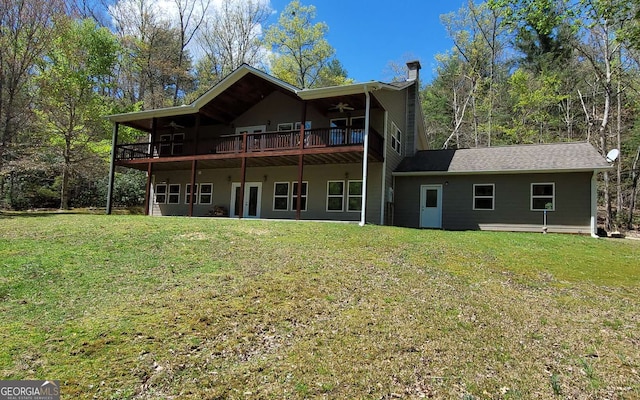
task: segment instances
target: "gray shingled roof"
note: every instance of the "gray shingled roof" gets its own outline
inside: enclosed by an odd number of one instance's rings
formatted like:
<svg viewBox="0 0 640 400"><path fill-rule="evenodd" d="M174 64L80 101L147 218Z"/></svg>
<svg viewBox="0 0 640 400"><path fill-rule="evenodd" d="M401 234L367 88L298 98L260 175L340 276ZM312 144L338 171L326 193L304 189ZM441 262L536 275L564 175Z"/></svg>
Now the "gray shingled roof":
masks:
<svg viewBox="0 0 640 400"><path fill-rule="evenodd" d="M450 150L429 150L417 152L415 156L405 158L396 169L395 173L443 173L462 173L547 171L601 170L610 166L591 144L583 142L507 146L483 148Z"/></svg>

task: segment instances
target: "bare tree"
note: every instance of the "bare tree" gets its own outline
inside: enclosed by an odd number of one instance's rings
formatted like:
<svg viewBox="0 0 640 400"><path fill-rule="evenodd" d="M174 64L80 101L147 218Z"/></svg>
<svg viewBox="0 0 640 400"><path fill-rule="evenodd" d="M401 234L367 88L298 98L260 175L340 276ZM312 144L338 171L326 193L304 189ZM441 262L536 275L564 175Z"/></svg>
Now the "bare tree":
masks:
<svg viewBox="0 0 640 400"><path fill-rule="evenodd" d="M441 16L441 20L454 44L453 54L459 58L460 63L458 69L468 84L454 86L454 90L469 90L464 92L454 93L452 97L457 100L454 105L454 129L444 145L446 148L454 137L459 138L463 133L463 141L476 147L483 145L491 145L494 91L494 83L496 79L498 59L502 50L501 28L498 22L499 12L490 8L485 4L477 5L470 1L456 13L452 13ZM462 123L469 118L470 132L461 131ZM472 115L468 118L465 114L469 108ZM485 89L487 93L479 93Z"/></svg>
<svg viewBox="0 0 640 400"><path fill-rule="evenodd" d="M122 96L132 103L143 102L143 107L147 109L160 107L174 104L174 98L176 91L181 92L180 86L189 78L190 58L184 50L180 32L166 15L161 15L153 0L122 0L108 9L114 20L114 28L122 43L125 50L117 72L119 85L122 91Z"/></svg>
<svg viewBox="0 0 640 400"><path fill-rule="evenodd" d="M244 63L255 66L259 65L264 59L266 53L261 43L260 38L263 26L271 11L266 2L251 0L246 1L238 0L224 2L216 11L213 18L205 21L197 39L204 54L200 67L208 68L209 77L204 86L210 85L215 83L224 76Z"/></svg>
<svg viewBox="0 0 640 400"><path fill-rule="evenodd" d="M178 70L182 69L185 59L185 54L190 43L200 28L203 24L205 17L210 5L210 0L174 0L178 13L178 28L180 35L180 49L177 66ZM181 74L176 74L175 88L173 98L173 104L177 106L179 93L183 89L182 86ZM224 3L226 8L226 3Z"/></svg>
<svg viewBox="0 0 640 400"><path fill-rule="evenodd" d="M591 85L598 88L602 97L602 107L597 109L594 102L592 113L592 120L599 121L598 132L598 144L603 155L609 150L607 141L610 129L609 123L612 116L613 101L616 94L621 92L621 86L615 89L615 72L621 61L619 57L623 43L617 37L617 33L620 28L620 24L624 17L625 10L624 5L620 1L613 4L596 0L585 1L584 15L581 16L586 23L584 33L587 40L576 43L575 47L589 64L593 73L594 81ZM605 226L608 230L613 228L609 171L605 171L603 175L604 179L604 200L606 209Z"/></svg>

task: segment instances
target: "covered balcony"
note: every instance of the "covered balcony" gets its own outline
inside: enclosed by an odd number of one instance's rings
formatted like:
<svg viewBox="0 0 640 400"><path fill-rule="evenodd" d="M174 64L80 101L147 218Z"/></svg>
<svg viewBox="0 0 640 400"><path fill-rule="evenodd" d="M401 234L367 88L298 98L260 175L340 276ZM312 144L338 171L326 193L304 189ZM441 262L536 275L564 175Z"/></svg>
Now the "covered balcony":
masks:
<svg viewBox="0 0 640 400"><path fill-rule="evenodd" d="M135 167L135 164L154 162L186 161L191 159L206 160L226 160L247 157L282 157L298 155L316 155L333 156L334 162L354 162L361 159L365 141L365 130L360 127L334 127L331 128L305 129L303 133L299 130L260 132L225 135L214 138L191 139L183 134L163 136L160 141L118 144L115 147L115 160L119 165ZM374 129L370 127L368 140L370 155L374 160L382 161L383 147L383 137Z"/></svg>

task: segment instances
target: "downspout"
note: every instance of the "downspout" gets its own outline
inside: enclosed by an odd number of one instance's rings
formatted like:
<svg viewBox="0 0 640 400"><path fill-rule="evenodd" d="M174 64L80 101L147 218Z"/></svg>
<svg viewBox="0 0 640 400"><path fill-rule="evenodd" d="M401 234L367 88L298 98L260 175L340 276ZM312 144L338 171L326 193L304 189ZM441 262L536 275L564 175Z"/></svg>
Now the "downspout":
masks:
<svg viewBox="0 0 640 400"><path fill-rule="evenodd" d="M115 170L116 148L118 137L119 123L115 122L113 127L112 146L110 163L108 188L106 210L106 214L109 215L112 213L112 203L114 180Z"/></svg>
<svg viewBox="0 0 640 400"><path fill-rule="evenodd" d="M364 227L366 220L366 211L367 189L368 154L369 141L370 111L370 95L367 87L365 84L364 88L364 92L366 99L365 124L364 145L363 159L362 186L362 192L361 215L359 225Z"/></svg>
<svg viewBox="0 0 640 400"><path fill-rule="evenodd" d="M596 238L600 238L597 234L597 177L596 179L597 172L593 171L591 182L591 221L590 225L591 229L591 237Z"/></svg>
<svg viewBox="0 0 640 400"><path fill-rule="evenodd" d="M381 185L381 202L380 221L380 225L385 225L385 221L384 216L385 216L386 194L386 190L387 184L386 180L387 168L387 152L388 118L388 111L385 111L384 114L383 152L382 182Z"/></svg>

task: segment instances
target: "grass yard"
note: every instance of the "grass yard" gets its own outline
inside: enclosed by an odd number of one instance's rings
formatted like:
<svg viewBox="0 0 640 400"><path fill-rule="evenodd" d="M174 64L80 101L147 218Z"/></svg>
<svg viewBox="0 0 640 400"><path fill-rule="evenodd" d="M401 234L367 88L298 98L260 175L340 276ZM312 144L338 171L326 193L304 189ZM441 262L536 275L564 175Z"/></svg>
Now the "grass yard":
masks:
<svg viewBox="0 0 640 400"><path fill-rule="evenodd" d="M378 399L403 398L482 399L640 399L640 240L598 240L583 236L471 232L450 232L339 224L131 216L69 215L53 214L22 215L0 214L0 379L60 379L64 399L232 399L333 398Z"/></svg>

